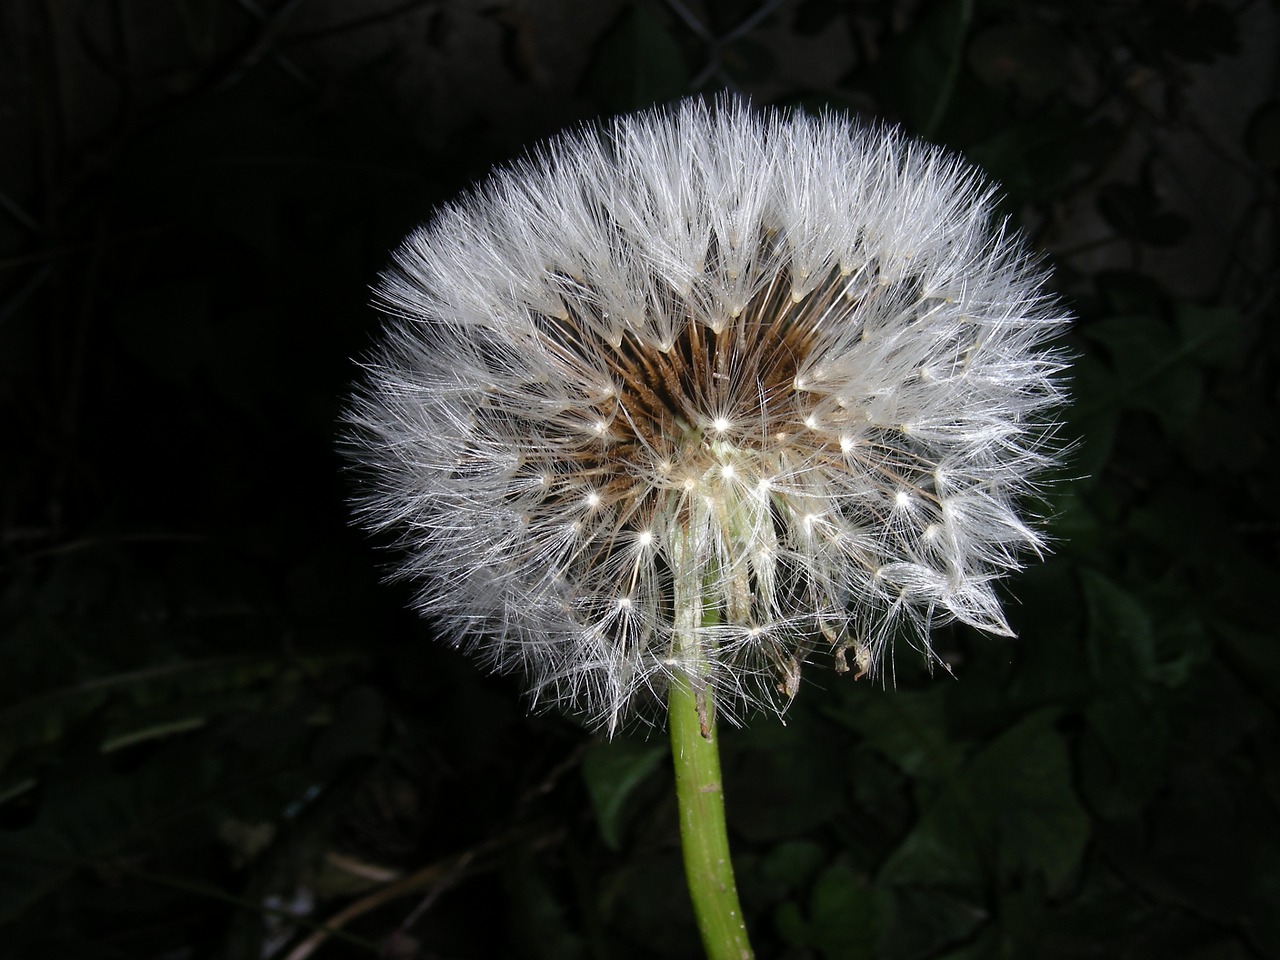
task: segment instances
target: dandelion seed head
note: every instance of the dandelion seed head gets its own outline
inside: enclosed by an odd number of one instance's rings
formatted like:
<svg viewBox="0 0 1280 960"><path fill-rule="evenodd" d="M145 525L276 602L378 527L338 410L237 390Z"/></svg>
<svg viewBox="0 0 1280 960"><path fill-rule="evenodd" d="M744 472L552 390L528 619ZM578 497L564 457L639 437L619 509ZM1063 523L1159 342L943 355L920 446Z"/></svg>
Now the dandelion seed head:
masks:
<svg viewBox="0 0 1280 960"><path fill-rule="evenodd" d="M1050 343L1067 321L1021 241L993 217L991 188L965 162L885 127L862 126L836 115L754 112L740 101L722 100L642 113L563 135L451 203L405 241L377 291L388 327L347 412L349 451L362 469L357 518L401 547L400 574L416 582L418 606L493 669L523 672L536 704L564 704L607 730L654 712L671 676L696 669L672 642L678 629L692 629L726 716L761 705L785 710L807 650L826 642L839 663L853 649L861 672L882 673L893 638L902 633L930 659L929 630L949 619L1008 634L994 584L1044 546L1022 509L1051 462L1063 359ZM698 624L676 624L675 577L702 585Z"/></svg>

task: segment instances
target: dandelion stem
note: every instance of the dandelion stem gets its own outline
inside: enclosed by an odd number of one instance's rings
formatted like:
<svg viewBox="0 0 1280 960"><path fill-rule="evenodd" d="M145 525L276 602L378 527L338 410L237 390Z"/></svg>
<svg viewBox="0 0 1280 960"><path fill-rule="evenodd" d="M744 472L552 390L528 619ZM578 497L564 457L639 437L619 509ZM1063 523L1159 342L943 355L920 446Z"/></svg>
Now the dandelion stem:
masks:
<svg viewBox="0 0 1280 960"><path fill-rule="evenodd" d="M669 695L670 722L683 851L687 881L706 953L710 960L749 960L753 956L740 907L727 839L717 737L709 689L696 693L686 678L672 682ZM701 716L705 707L707 718L707 735L703 736Z"/></svg>
<svg viewBox="0 0 1280 960"><path fill-rule="evenodd" d="M750 960L753 956L738 896L728 844L713 693L695 624L708 625L708 615L714 621L714 610L703 613L699 596L677 589L676 650L679 659L690 666L685 671L676 671L669 688L669 720L686 879L708 960Z"/></svg>

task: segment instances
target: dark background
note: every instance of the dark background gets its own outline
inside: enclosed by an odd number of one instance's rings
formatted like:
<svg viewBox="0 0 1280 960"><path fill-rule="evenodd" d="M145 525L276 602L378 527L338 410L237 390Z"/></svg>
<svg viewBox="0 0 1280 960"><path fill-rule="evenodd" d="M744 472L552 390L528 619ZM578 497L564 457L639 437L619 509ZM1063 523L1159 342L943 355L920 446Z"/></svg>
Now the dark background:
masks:
<svg viewBox="0 0 1280 960"><path fill-rule="evenodd" d="M9 0L0 12L0 957L34 958L684 958L700 954L684 889L664 737L634 735L607 744L560 715L527 716L518 680L485 678L404 609L408 588L380 582L390 557L346 525L350 481L334 448L339 408L378 321L365 302L390 249L443 198L563 125L700 91L737 88L763 103L831 107L889 119L963 152L1005 185L1005 208L1057 268L1055 284L1078 317L1070 435L1081 442L1047 501L1056 555L1008 584L1016 642L945 630L935 639L956 673L930 677L903 647L893 690L812 666L785 725L765 716L723 736L731 835L749 923L761 958L1171 958L1229 960L1280 956L1280 643L1277 639L1277 172L1280 167L1280 12L1273 2L687 0L404 2L399 0ZM302 944L328 921L343 934Z"/></svg>

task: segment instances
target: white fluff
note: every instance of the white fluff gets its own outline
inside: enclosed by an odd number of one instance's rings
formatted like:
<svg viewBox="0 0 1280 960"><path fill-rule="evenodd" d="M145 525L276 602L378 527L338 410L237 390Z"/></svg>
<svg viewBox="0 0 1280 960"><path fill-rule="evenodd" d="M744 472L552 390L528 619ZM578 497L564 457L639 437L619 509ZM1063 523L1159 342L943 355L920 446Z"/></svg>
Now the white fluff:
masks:
<svg viewBox="0 0 1280 960"><path fill-rule="evenodd" d="M844 664L874 676L901 625L929 658L929 629L952 618L1000 635L1010 632L993 585L1043 541L1018 510L1050 452L1063 358L1045 345L1066 323L1020 240L992 221L992 189L962 160L883 127L864 127L836 115L760 114L729 100L710 105L695 100L560 136L528 159L497 171L405 240L377 294L391 321L348 413L353 455L365 469L357 506L362 525L391 534L404 553L399 572L419 583L418 606L491 667L526 674L535 702L559 702L612 730L658 698L674 672L696 669L675 654L673 582L702 583L698 639L722 704L786 708L809 650L824 645Z"/></svg>

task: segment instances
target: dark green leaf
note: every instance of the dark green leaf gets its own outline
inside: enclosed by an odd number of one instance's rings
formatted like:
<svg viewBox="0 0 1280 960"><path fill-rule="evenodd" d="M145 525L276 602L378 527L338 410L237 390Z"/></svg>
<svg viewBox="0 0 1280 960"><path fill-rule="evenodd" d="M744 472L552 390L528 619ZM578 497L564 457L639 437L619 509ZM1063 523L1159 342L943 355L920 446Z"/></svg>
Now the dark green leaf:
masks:
<svg viewBox="0 0 1280 960"><path fill-rule="evenodd" d="M608 109L618 111L634 109L674 99L687 93L690 78L682 50L663 22L654 15L647 4L635 3L628 6L598 42L584 82L586 90Z"/></svg>
<svg viewBox="0 0 1280 960"><path fill-rule="evenodd" d="M969 46L968 63L986 84L1012 86L1022 97L1040 101L1057 91L1069 81L1070 73L1059 31L1045 24L1030 20L996 23L977 33Z"/></svg>
<svg viewBox="0 0 1280 960"><path fill-rule="evenodd" d="M796 840L779 843L761 860L757 869L757 880L783 890L792 891L808 883L827 858L827 854L820 845L811 841Z"/></svg>
<svg viewBox="0 0 1280 960"><path fill-rule="evenodd" d="M665 745L620 738L598 744L586 755L582 770L602 838L610 849L620 850L628 800L634 792L652 773L669 752Z"/></svg>
<svg viewBox="0 0 1280 960"><path fill-rule="evenodd" d="M1159 418L1169 430L1178 430L1198 411L1204 399L1204 377L1196 362L1202 346L1214 339L1218 331L1207 325L1199 328L1194 336L1180 339L1169 325L1153 316L1111 317L1091 324L1084 331L1087 337L1107 348L1112 371L1107 385L1091 389L1092 399L1084 400L1086 412L1096 411L1107 405L1120 403L1147 410Z"/></svg>
<svg viewBox="0 0 1280 960"><path fill-rule="evenodd" d="M880 935L880 927L875 899L866 879L847 865L837 863L828 868L817 880L810 899L808 931L809 941L826 957L836 960L858 960L875 956L875 947Z"/></svg>
<svg viewBox="0 0 1280 960"><path fill-rule="evenodd" d="M1090 623L1089 648L1090 667L1097 682L1102 685L1128 686L1151 673L1154 668L1154 640L1150 614L1141 602L1099 573L1083 570L1080 576Z"/></svg>
<svg viewBox="0 0 1280 960"><path fill-rule="evenodd" d="M1101 188L1098 193L1097 205L1102 216L1122 236L1158 246L1172 246L1179 242L1189 230L1189 223L1181 216L1162 209L1150 188L1140 184L1111 184Z"/></svg>
<svg viewBox="0 0 1280 960"><path fill-rule="evenodd" d="M1271 100L1257 108L1249 121L1245 141L1250 157L1261 166L1269 168L1280 166L1280 101Z"/></svg>
<svg viewBox="0 0 1280 960"><path fill-rule="evenodd" d="M1080 861L1088 835L1088 819L1075 795L1066 744L1053 725L1054 713L1039 711L1004 733L977 755L925 810L916 827L883 867L880 882L894 884L912 883L963 888L979 888L993 871L1007 877L1031 872L1044 878L1051 889L1060 889L1070 878Z"/></svg>
<svg viewBox="0 0 1280 960"><path fill-rule="evenodd" d="M950 776L963 761L963 753L947 735L945 687L937 685L923 691L893 691L868 686L850 691L843 697L841 710L832 713L833 718L858 732L867 742L908 775L927 781L942 780Z"/></svg>

